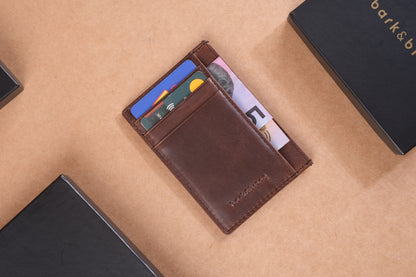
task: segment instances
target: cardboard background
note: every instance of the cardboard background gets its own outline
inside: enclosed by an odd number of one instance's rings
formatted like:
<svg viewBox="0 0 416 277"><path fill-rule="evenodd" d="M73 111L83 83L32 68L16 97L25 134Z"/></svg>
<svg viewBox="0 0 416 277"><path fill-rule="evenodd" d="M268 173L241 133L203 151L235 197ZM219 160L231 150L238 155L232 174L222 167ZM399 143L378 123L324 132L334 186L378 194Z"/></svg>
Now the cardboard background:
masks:
<svg viewBox="0 0 416 277"><path fill-rule="evenodd" d="M411 276L416 275L416 185L416 154L414 150L404 157L394 155L363 119L286 21L288 13L300 4L302 0L256 1L90 1L17 0L2 2L0 12L0 58L25 86L25 90L0 111L0 228L10 220L62 172L69 175L165 275L174 276ZM315 164L271 200L229 237L222 233L169 171L121 116L121 111L144 90L153 83L202 39L207 39L307 154L313 159Z"/></svg>

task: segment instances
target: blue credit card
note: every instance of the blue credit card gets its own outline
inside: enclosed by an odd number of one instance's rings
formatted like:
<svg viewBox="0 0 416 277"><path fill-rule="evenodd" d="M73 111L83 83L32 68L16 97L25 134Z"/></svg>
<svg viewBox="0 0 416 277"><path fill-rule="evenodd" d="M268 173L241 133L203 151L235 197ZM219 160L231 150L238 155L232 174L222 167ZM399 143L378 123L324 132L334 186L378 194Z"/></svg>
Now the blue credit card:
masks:
<svg viewBox="0 0 416 277"><path fill-rule="evenodd" d="M170 91L196 69L195 64L190 60L186 60L180 65L170 74L143 97L131 108L131 112L133 116L137 119L149 110L153 105L157 104L160 99Z"/></svg>

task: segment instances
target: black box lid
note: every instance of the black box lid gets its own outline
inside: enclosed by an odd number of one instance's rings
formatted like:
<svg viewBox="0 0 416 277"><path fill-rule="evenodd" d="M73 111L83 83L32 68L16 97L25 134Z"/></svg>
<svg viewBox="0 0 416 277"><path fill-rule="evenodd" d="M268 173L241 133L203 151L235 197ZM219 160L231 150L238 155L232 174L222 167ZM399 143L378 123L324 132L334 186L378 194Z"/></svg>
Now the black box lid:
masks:
<svg viewBox="0 0 416 277"><path fill-rule="evenodd" d="M416 145L416 2L412 0L307 0L290 14L289 20L310 48L375 130L392 148L402 154L406 153Z"/></svg>
<svg viewBox="0 0 416 277"><path fill-rule="evenodd" d="M21 212L0 231L0 276L7 276L95 276L162 276L152 265L105 216L85 195L78 187L65 176L60 176Z"/></svg>
<svg viewBox="0 0 416 277"><path fill-rule="evenodd" d="M5 105L21 92L24 89L13 75L6 67L5 65L0 62L0 108L1 108Z"/></svg>

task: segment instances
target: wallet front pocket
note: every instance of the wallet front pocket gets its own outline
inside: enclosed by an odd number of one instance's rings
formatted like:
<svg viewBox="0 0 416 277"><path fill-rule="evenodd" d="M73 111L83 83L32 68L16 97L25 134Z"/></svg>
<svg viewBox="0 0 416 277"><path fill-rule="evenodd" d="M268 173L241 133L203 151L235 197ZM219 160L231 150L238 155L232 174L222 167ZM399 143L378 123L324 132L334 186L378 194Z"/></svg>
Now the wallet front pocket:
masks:
<svg viewBox="0 0 416 277"><path fill-rule="evenodd" d="M219 90L184 120L161 141L153 149L223 231L229 233L285 185L294 176L295 171L289 164L244 117L246 116Z"/></svg>

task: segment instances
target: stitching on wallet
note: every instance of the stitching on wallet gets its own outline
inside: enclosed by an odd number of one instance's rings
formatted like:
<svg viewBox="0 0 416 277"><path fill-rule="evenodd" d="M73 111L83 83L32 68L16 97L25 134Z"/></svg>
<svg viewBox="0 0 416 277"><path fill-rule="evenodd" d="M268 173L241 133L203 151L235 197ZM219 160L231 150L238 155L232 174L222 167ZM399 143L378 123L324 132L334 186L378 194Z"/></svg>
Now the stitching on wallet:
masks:
<svg viewBox="0 0 416 277"><path fill-rule="evenodd" d="M308 160L302 167L293 174L279 184L270 192L264 197L257 202L248 212L243 215L231 226L229 230L230 232L236 228L241 224L256 211L266 202L278 192L282 189L291 181L303 171L305 167L311 164L311 160Z"/></svg>
<svg viewBox="0 0 416 277"><path fill-rule="evenodd" d="M228 204L232 207L234 207L247 197L248 195L257 189L259 185L270 179L268 175L267 174L263 174L260 178L255 181L256 182L251 183L244 188L233 200L228 201Z"/></svg>

